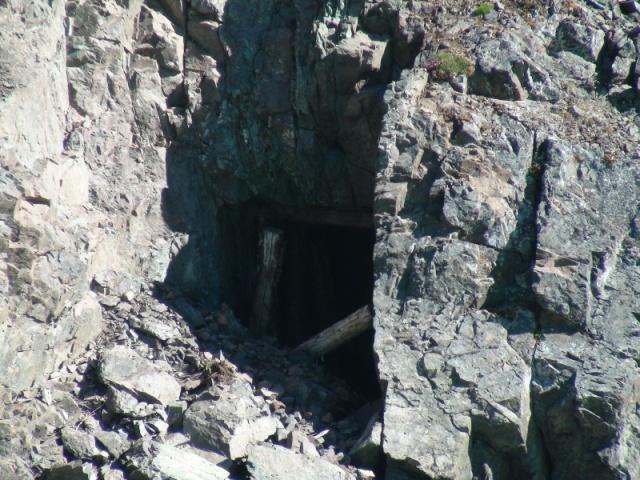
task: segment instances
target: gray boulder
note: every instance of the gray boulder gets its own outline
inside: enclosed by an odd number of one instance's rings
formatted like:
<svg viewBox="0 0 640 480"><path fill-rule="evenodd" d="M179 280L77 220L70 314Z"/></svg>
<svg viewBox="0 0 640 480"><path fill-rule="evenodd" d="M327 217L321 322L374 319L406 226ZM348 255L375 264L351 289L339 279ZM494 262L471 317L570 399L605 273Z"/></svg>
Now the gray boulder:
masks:
<svg viewBox="0 0 640 480"><path fill-rule="evenodd" d="M126 433L99 429L93 433L97 441L104 446L111 456L118 459L122 454L128 450L130 446L130 442Z"/></svg>
<svg viewBox="0 0 640 480"><path fill-rule="evenodd" d="M236 378L233 382L225 386L213 395L205 393L187 409L184 415L184 430L196 446L216 450L234 459L245 456L249 447L253 443L264 440L275 433L279 423L276 418L271 415L269 407L262 397L254 396L251 385L243 379Z"/></svg>
<svg viewBox="0 0 640 480"><path fill-rule="evenodd" d="M99 373L101 380L117 389L121 389L145 401L163 405L167 405L179 399L181 388L176 379L171 375L162 371L149 361L139 356L135 351L124 346L116 346L104 353L100 364Z"/></svg>
<svg viewBox="0 0 640 480"><path fill-rule="evenodd" d="M97 449L95 438L92 434L70 427L64 427L61 432L61 439L65 448L66 452L74 458L86 460L92 460L99 452L98 447Z"/></svg>
<svg viewBox="0 0 640 480"><path fill-rule="evenodd" d="M140 440L126 455L125 460L130 477L134 480L201 480L205 479L222 480L229 477L229 472L208 461L192 451L187 447L180 448L153 441Z"/></svg>
<svg viewBox="0 0 640 480"><path fill-rule="evenodd" d="M583 25L574 22L569 19L565 19L557 26L555 41L558 49L572 52L592 62L596 61L603 46L605 36L603 31L597 28Z"/></svg>
<svg viewBox="0 0 640 480"><path fill-rule="evenodd" d="M549 58L538 53L544 47L543 43L532 33L523 28L522 35L514 36L507 34L496 37L481 34L477 48L475 72L469 79L469 92L498 99L515 101L524 100L529 98L537 100L554 101L561 97L561 93Z"/></svg>
<svg viewBox="0 0 640 480"><path fill-rule="evenodd" d="M310 457L296 453L286 448L274 445L254 445L249 449L247 457L247 467L252 480L298 480L303 478L307 480L355 480L356 476L338 466L316 457Z"/></svg>

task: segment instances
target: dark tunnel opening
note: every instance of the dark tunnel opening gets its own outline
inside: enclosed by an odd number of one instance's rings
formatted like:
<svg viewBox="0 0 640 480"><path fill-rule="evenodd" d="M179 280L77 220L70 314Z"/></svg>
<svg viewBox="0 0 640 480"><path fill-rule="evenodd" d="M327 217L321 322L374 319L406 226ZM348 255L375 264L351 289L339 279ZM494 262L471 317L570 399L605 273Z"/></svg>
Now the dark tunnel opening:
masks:
<svg viewBox="0 0 640 480"><path fill-rule="evenodd" d="M295 222L288 222L284 225L285 241L278 299L275 312L277 337L281 343L292 347L296 346L362 307L372 303L373 285L373 252L375 233L373 229ZM381 394L373 351L373 328L322 357L327 370L348 382L353 389L368 400L378 399Z"/></svg>

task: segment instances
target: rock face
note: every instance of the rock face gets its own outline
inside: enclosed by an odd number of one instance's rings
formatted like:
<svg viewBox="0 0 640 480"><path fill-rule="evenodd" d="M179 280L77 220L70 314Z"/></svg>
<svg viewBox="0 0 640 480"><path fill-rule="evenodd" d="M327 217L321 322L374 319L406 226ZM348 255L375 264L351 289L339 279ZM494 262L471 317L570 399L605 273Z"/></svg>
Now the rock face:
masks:
<svg viewBox="0 0 640 480"><path fill-rule="evenodd" d="M159 203L149 203L165 184L164 146L139 135L147 126L143 125L143 108L152 108L151 89L144 92L145 100L130 95L129 84L137 67L125 68L132 50L133 28L142 2L127 2L127 9L115 1L100 9L92 2L9 2L1 4L2 40L0 136L2 140L1 212L0 327L3 339L0 345L1 384L17 391L30 387L71 355L77 355L103 328L101 311L90 289L94 276L106 270L137 279L138 289L143 280L162 279L168 263L170 233L162 221ZM153 116L155 135L159 134L159 121L154 105ZM159 76L156 68L148 77Z"/></svg>
<svg viewBox="0 0 640 480"><path fill-rule="evenodd" d="M638 205L638 103L630 88L616 85L616 76L606 77L608 93L592 96L597 74L604 74L617 57L602 60L604 39L599 20L608 16L584 7L582 21L560 16L535 17L536 31L508 10L499 14L497 33L476 22L469 25L456 46L463 52L475 51L475 71L469 80L469 95L458 93L445 82L427 81L428 54L390 86L384 99L388 109L383 121L377 191L407 191L403 206L390 205L386 195L377 196L377 239L375 255L376 350L381 381L386 387L383 448L390 462L386 478L404 478L399 471L410 471L422 478L622 478L640 475L636 442L629 440L629 432L637 430L638 371L634 291L635 223ZM443 15L442 34L460 23L456 17ZM621 101L636 105L627 111Z"/></svg>
<svg viewBox="0 0 640 480"><path fill-rule="evenodd" d="M341 239L375 222L373 301L377 374L384 394L382 414L357 423L371 427L352 450L354 463L395 479L640 479L638 360L640 201L640 15L636 1L508 2L483 11L470 1L280 0L0 0L0 469L2 478L225 478L229 473L196 448L172 445L183 427L193 443L243 464L254 478L281 478L298 469L318 478L352 478L357 472L339 467L337 450L361 437L327 411L348 403L340 385L327 386L267 341L252 339L233 313L248 322L257 278L260 230L266 225L298 229L299 239L328 227L350 228ZM278 299L302 320L309 310L331 311L342 280L331 276L328 257L340 257L341 247L308 243L298 248L310 266L300 277L323 276L327 292ZM253 377L245 377L223 356L228 353Z"/></svg>

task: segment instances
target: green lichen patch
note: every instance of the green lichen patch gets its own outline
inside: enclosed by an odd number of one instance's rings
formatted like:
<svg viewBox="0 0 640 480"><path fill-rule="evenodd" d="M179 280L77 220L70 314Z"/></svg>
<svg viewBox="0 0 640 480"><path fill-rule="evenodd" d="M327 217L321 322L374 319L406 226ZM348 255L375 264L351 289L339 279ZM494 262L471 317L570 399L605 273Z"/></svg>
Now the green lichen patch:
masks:
<svg viewBox="0 0 640 480"><path fill-rule="evenodd" d="M480 5L472 12L472 16L483 16L495 10L494 4L490 3L484 3Z"/></svg>
<svg viewBox="0 0 640 480"><path fill-rule="evenodd" d="M436 72L436 77L440 79L447 79L463 74L470 74L472 69L469 60L463 56L455 55L448 52L440 52L435 55L434 60L438 65Z"/></svg>

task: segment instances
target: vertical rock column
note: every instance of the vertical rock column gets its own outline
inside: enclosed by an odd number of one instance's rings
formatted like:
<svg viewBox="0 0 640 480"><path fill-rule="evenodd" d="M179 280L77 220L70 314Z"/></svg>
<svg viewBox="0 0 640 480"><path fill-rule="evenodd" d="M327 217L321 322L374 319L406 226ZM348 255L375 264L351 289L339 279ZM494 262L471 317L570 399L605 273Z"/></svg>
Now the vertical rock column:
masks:
<svg viewBox="0 0 640 480"><path fill-rule="evenodd" d="M30 386L35 379L53 368L75 348L82 347L100 331L101 316L99 306L91 294L87 294L86 260L78 243L79 231L66 230L73 222L69 217L74 210L88 201L88 173L84 160L73 155L65 155L63 149L66 136L66 115L68 108L67 78L65 65L64 2L8 2L1 8L0 70L2 77L0 120L0 195L2 199L0 213L0 358L1 384L17 390Z"/></svg>

